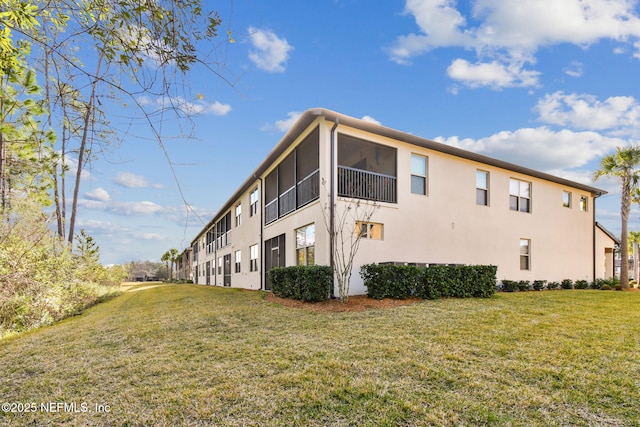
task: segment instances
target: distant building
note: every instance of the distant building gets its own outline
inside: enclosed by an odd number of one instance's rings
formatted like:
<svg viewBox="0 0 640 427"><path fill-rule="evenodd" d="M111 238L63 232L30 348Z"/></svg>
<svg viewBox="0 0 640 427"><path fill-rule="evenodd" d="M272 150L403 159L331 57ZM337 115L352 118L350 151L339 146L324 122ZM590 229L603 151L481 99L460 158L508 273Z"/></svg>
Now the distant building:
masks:
<svg viewBox="0 0 640 427"><path fill-rule="evenodd" d="M358 273L361 265L368 263L395 262L420 265L437 264L492 264L498 267L498 279L531 280L594 279L612 274L615 239L595 223L596 198L607 192L596 188L422 138L324 109L312 109L305 112L257 168L192 241L193 281L200 284L270 290L267 272L273 267L301 264L332 265L327 219L332 196L338 211L355 200L379 205L372 219L357 226L363 237L354 264L351 294L364 294L366 290Z"/></svg>

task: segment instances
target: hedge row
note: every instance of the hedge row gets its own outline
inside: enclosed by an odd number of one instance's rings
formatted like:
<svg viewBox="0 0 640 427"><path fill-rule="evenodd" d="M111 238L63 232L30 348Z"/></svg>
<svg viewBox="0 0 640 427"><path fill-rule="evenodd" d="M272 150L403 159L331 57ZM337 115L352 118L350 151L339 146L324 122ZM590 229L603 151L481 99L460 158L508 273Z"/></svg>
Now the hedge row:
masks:
<svg viewBox="0 0 640 427"><path fill-rule="evenodd" d="M435 265L423 269L413 266L409 266L385 264L368 264L362 266L360 274L367 289L367 296L376 299L390 298L401 299L412 297L427 299L434 299L448 297L464 298L475 297L490 297L496 292L496 279L497 267L481 265Z"/></svg>
<svg viewBox="0 0 640 427"><path fill-rule="evenodd" d="M535 280L532 282L525 280L516 281L514 280L502 280L499 286L499 290L506 292L525 291L533 290L538 291L545 289L549 290L564 289L610 289L620 283L613 279L606 280L602 279L596 279L595 281L589 282L585 280L578 280L574 281L570 279L565 279L560 282L541 280Z"/></svg>
<svg viewBox="0 0 640 427"><path fill-rule="evenodd" d="M277 267L269 270L269 277L271 281L273 294L279 297L304 301L305 302L318 302L326 300L329 298L333 284L333 272L330 266L291 266L289 267Z"/></svg>

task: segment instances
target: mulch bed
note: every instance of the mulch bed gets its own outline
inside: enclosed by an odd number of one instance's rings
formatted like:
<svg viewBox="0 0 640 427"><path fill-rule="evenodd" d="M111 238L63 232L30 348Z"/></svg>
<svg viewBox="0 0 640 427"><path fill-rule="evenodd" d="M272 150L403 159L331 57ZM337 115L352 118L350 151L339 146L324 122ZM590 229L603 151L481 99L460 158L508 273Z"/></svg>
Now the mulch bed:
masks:
<svg viewBox="0 0 640 427"><path fill-rule="evenodd" d="M288 307L302 309L311 311L330 312L357 312L375 309L383 309L413 304L423 300L415 298L403 300L397 300L388 298L380 300L369 298L365 296L350 296L347 302L343 303L338 299L331 299L326 301L315 303L310 303L294 300L277 297L272 293L268 293L265 298L266 301L276 303Z"/></svg>

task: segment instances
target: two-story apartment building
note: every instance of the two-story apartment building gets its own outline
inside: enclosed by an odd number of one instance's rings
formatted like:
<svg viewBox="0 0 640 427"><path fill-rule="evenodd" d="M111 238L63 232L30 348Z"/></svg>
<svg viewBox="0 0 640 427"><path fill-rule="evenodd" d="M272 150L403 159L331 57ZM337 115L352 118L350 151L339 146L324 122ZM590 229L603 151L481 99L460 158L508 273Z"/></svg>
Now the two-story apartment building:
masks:
<svg viewBox="0 0 640 427"><path fill-rule="evenodd" d="M271 267L301 264L332 265L330 229L331 218L358 200L363 204L375 204L377 208L365 223L351 224L363 236L354 263L351 294L362 294L366 292L358 273L360 265L367 263L394 262L424 264L490 264L498 266L498 279L531 280L591 279L610 276L614 240L596 227L595 216L596 199L606 192L596 188L422 138L324 109L312 109L305 112L245 182L237 190L192 242L193 277L195 283L256 289L271 289L266 274Z"/></svg>

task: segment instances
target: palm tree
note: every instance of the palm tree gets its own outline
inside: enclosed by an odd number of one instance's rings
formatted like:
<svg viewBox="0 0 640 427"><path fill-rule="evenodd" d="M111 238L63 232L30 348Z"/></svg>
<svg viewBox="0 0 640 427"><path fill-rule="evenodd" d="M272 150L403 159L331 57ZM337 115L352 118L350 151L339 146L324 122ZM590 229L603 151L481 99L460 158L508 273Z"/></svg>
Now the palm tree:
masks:
<svg viewBox="0 0 640 427"><path fill-rule="evenodd" d="M171 262L170 277L170 281L173 281L173 277L174 265L176 264L180 254L179 253L177 249L173 248L168 251L169 257L169 259L167 259Z"/></svg>
<svg viewBox="0 0 640 427"><path fill-rule="evenodd" d="M171 258L171 254L170 251L166 251L161 257L161 261L165 263L167 274L169 271L169 266L168 264Z"/></svg>
<svg viewBox="0 0 640 427"><path fill-rule="evenodd" d="M617 178L621 184L621 242L620 246L621 258L620 284L624 288L629 287L628 256L628 221L630 210L632 195L637 187L640 180L640 172L638 168L640 164L640 147L636 145L624 148L618 147L616 153L606 156L601 160L600 167L595 173L594 177L596 180L603 176Z"/></svg>

